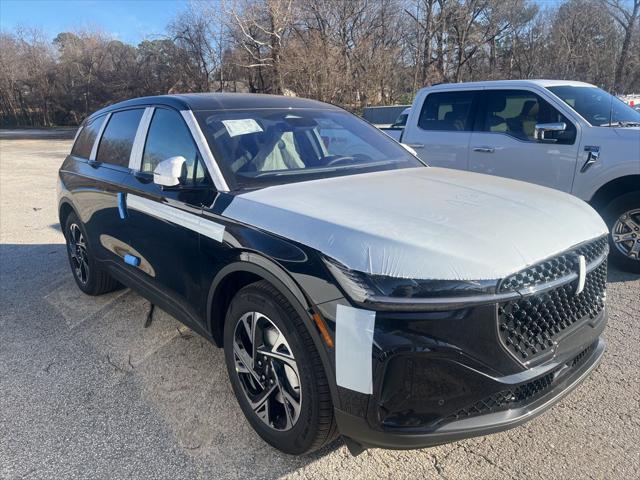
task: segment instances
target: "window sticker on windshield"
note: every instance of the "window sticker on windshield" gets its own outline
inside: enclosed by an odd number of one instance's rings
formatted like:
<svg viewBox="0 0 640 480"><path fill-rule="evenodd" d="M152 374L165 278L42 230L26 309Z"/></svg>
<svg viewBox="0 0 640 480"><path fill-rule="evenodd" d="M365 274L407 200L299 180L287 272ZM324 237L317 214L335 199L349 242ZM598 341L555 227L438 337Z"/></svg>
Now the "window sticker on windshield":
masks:
<svg viewBox="0 0 640 480"><path fill-rule="evenodd" d="M242 135L259 132L262 132L263 130L257 122L253 119L230 119L228 120L222 120L222 122L225 126L230 137Z"/></svg>

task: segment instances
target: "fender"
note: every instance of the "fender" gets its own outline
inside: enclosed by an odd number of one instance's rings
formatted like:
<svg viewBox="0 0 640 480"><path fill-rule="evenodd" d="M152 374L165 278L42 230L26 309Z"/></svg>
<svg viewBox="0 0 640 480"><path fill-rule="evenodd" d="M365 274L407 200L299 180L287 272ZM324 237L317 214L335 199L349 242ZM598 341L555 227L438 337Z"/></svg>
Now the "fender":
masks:
<svg viewBox="0 0 640 480"><path fill-rule="evenodd" d="M223 343L216 333L218 322L225 320L213 318L213 303L219 286L228 275L238 272L250 273L258 276L269 282L286 297L303 321L310 335L319 354L326 373L333 401L335 406L339 406L339 398L335 381L335 372L332 352L330 352L322 339L312 318L311 313L313 308L302 290L284 269L266 258L253 252L241 252L237 261L229 264L219 271L212 282L207 299L207 325L216 344L221 347Z"/></svg>

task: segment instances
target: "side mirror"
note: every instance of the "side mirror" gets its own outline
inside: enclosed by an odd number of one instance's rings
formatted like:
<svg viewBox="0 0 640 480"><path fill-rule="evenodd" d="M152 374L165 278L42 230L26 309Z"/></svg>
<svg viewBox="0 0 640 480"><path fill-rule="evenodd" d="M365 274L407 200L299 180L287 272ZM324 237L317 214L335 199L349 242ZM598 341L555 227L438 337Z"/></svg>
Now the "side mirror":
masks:
<svg viewBox="0 0 640 480"><path fill-rule="evenodd" d="M545 138L545 133L550 132L562 132L566 130L566 124L563 122L556 122L552 123L540 123L535 125L534 135L536 140L542 142L556 142L558 139L549 139Z"/></svg>
<svg viewBox="0 0 640 480"><path fill-rule="evenodd" d="M186 159L182 156L174 156L160 162L153 171L153 180L155 184L168 187L173 187L180 184L180 178L182 177L184 166L186 163Z"/></svg>

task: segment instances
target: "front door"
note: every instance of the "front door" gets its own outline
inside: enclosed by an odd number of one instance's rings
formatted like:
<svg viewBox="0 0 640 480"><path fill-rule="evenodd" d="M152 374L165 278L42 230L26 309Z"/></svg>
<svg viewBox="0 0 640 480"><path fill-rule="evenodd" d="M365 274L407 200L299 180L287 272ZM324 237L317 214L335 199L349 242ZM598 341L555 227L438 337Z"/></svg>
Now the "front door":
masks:
<svg viewBox="0 0 640 480"><path fill-rule="evenodd" d="M177 304L191 318L181 318L184 321L201 319L202 304L208 293L202 290L201 274L199 226L201 218L202 206L211 204L215 195L215 190L201 160L197 147L181 115L175 110L157 107L153 110L139 164L134 166L133 173L127 178L126 203L128 232L131 238L130 269L169 304ZM163 187L153 182L153 171L161 161L181 155L186 161L179 186L173 187Z"/></svg>
<svg viewBox="0 0 640 480"><path fill-rule="evenodd" d="M494 175L521 180L553 188L567 192L571 192L577 159L579 140L577 127L548 102L535 93L527 90L485 90L478 108L475 130L471 135L469 147L469 170ZM535 138L535 124L564 122L566 129L562 132L547 132L543 141Z"/></svg>

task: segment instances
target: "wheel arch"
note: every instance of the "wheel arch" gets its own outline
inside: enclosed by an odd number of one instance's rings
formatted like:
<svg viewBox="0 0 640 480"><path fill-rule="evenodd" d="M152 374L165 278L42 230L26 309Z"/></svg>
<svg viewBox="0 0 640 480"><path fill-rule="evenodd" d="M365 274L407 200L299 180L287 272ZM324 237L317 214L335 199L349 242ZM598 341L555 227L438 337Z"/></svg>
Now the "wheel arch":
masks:
<svg viewBox="0 0 640 480"><path fill-rule="evenodd" d="M224 323L228 307L235 293L245 286L258 281L265 280L272 284L279 292L283 294L309 326L310 322L309 313L310 305L306 297L300 288L284 269L260 255L249 252L244 252L239 255L238 259L222 268L214 278L210 287L207 300L207 325L217 346L223 346L223 337Z"/></svg>
<svg viewBox="0 0 640 480"><path fill-rule="evenodd" d="M71 213L75 213L77 216L77 213L75 209L69 201L64 199L60 202L58 211L59 217L60 228L64 233L64 228L66 221L68 217Z"/></svg>
<svg viewBox="0 0 640 480"><path fill-rule="evenodd" d="M601 186L592 197L589 203L593 208L600 212L614 199L622 195L635 191L640 191L640 175L634 174L616 178Z"/></svg>

